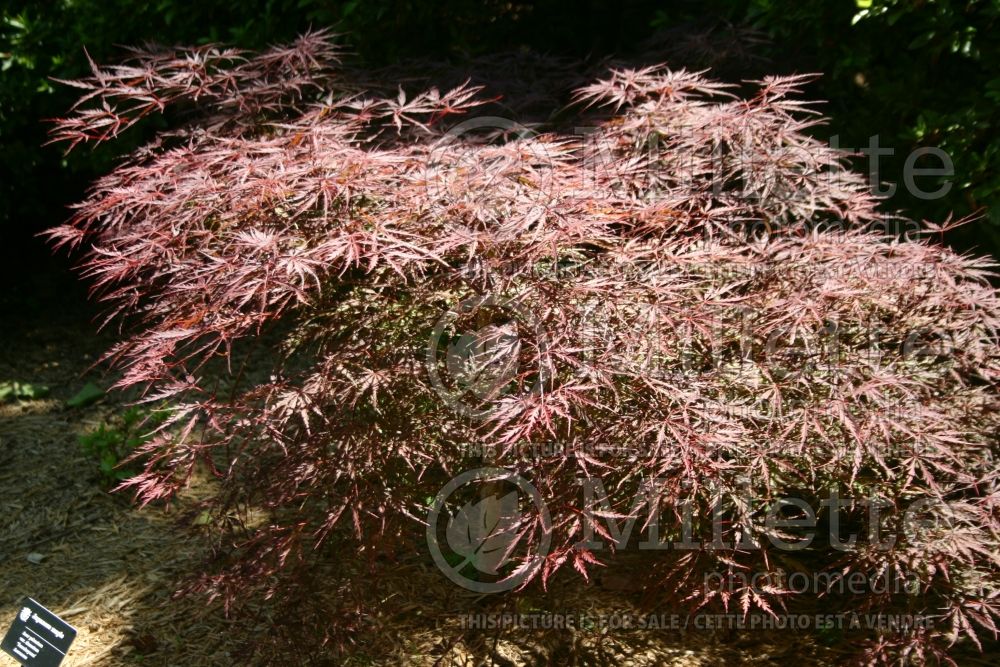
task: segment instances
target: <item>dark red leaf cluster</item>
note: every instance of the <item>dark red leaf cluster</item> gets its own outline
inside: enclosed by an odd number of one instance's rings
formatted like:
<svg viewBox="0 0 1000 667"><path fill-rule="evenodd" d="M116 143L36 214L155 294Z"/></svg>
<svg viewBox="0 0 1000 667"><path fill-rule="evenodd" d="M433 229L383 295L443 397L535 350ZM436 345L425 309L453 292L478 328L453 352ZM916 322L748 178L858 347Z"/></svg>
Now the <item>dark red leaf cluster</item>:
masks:
<svg viewBox="0 0 1000 667"><path fill-rule="evenodd" d="M585 576L603 555L578 545L588 529L612 542L603 521L647 516L634 500L641 489L660 503L660 535L677 535L687 500L702 508L720 502L736 520L724 524L724 543L760 520L762 503L790 495L825 499L829 491L884 501L885 534L905 532L901 510L918 498L933 499L934 525L882 549L866 542L833 557L839 570L873 575L895 567L917 575L922 595L905 603L940 620L937 629L881 638L874 652L930 656L955 637L995 631L999 582L997 449L1000 298L988 281L993 265L935 244L907 220L881 215L863 177L846 169L844 155L808 134L821 118L795 94L804 77L770 78L743 89L663 66L614 69L588 85L547 124L527 126L485 114L546 101L545 91L516 101L471 84L414 90L372 74L370 84L340 65L330 35L313 32L291 46L256 55L211 47L164 52L135 51L129 61L73 83L87 92L70 116L57 122L53 137L71 144L107 140L151 113L173 108L181 124L98 181L71 221L50 234L59 244L87 247L84 271L129 332L108 357L122 370L119 387L142 387L146 401L170 400L174 415L141 454L148 467L126 485L145 503L171 497L203 463L221 479L216 516L251 506L267 518L243 529L239 565L204 581L222 595L305 561L335 532L349 531L367 551L392 543L426 515L426 501L448 476L475 466L466 443L488 443L494 452L488 463L520 472L540 490L552 516L552 548L537 578L543 583L567 563ZM757 550L700 549L665 558L648 585L652 594L741 609L780 610L789 592L779 587L711 591L701 586L705 571L777 570L781 554L761 536ZM476 369L435 364L433 351L464 329L487 331L499 355ZM277 347L264 375L245 374L233 351L268 330ZM585 506L578 478L599 478L607 496L604 509ZM863 601L868 610L896 609L898 598L873 594ZM525 445L559 444L552 456L524 456ZM543 525L529 521L520 528L524 539L536 538Z"/></svg>

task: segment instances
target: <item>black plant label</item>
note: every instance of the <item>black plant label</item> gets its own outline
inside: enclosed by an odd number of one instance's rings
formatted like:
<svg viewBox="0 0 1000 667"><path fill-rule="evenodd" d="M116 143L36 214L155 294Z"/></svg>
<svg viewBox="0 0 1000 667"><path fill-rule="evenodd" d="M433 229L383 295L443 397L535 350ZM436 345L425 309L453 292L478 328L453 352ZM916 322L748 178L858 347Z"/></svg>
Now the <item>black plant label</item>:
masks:
<svg viewBox="0 0 1000 667"><path fill-rule="evenodd" d="M21 603L16 617L0 645L4 651L26 667L57 667L63 660L77 634L77 630L31 598L25 598Z"/></svg>

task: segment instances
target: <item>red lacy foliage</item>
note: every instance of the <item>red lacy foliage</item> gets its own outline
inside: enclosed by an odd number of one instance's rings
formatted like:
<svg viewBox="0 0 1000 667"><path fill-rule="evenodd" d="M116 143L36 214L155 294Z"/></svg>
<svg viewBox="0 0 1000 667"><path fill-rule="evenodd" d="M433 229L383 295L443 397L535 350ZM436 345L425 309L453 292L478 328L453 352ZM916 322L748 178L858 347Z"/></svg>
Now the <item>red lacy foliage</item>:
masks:
<svg viewBox="0 0 1000 667"><path fill-rule="evenodd" d="M543 133L495 122L492 132L448 132L472 113L546 106L556 94L553 81L502 99L469 83L418 92L341 67L328 35L313 32L293 45L256 55L207 47L166 53L135 51L130 61L71 84L88 91L70 117L57 121L54 138L72 144L107 140L149 114L172 108L179 124L98 182L69 223L50 232L59 245L87 247L85 270L113 316L125 316L132 327L108 358L123 370L119 387L142 387L147 401L171 400L173 419L144 450L145 472L125 484L145 503L171 497L204 461L221 480L216 515L250 504L270 517L239 544L237 565L204 580L219 595L307 560L313 548L342 526L367 547L393 544L448 476L471 467L463 443L485 441L498 448L491 463L522 472L541 492L552 514L552 547L539 580L569 563L586 575L596 555L579 547L586 515L577 478L597 475L609 493L607 516L634 516L633 495L651 479L665 503L684 497L746 509L745 498L826 497L827 489L878 497L897 509L917 498L939 498L940 525L882 550L866 545L835 555L839 569L873 575L895 567L918 573L922 593L906 609L936 616L938 628L881 639L872 654L944 655L941 642L995 628L998 574L997 395L999 302L987 261L958 255L923 235L901 240L885 226L912 224L880 215L862 177L845 169L844 156L805 132L822 120L794 95L803 77L761 80L747 97L700 74L657 67L615 70L581 89ZM498 325L517 332L516 371L505 391L481 396L482 419L471 419L441 398L425 367L429 338L443 313L469 298L488 294L506 300L509 319ZM775 551L765 543L755 552L698 550L662 562L650 584L652 594L749 609L780 609L786 589L713 592L701 587L702 573L731 567L776 570ZM283 340L270 376L251 383L236 364L221 374L205 366L277 322ZM523 444L561 443L558 456L522 457ZM872 594L863 603L869 611L897 609L899 599ZM502 63L516 78L546 63ZM899 514L888 513L886 531L901 530ZM727 523L723 537L731 542L739 526ZM542 529L534 522L521 528L528 538ZM628 449L606 455L594 444ZM553 78L572 67L556 62Z"/></svg>

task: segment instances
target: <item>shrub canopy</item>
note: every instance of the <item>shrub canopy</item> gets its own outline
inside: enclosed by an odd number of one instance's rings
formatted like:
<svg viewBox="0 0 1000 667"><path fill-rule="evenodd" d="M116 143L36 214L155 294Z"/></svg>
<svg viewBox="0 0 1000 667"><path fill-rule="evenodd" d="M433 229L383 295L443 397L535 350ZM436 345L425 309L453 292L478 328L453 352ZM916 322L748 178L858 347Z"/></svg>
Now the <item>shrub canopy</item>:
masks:
<svg viewBox="0 0 1000 667"><path fill-rule="evenodd" d="M172 110L181 121L100 180L69 222L50 233L60 245L87 247L84 271L129 332L107 357L123 371L118 387L142 387L146 401L173 401L173 418L142 451L146 471L126 483L144 503L171 497L203 463L220 478L214 513L235 564L206 574L201 586L230 597L249 583L274 588L322 553L330 535L351 534L364 552L407 544L444 479L473 466L467 443L490 445L485 462L530 478L550 510L551 524L528 512L516 527L525 544L549 538L551 547L523 585L545 582L568 564L585 577L603 555L579 543L589 533L614 541L599 519L646 516L636 494L664 507L661 535L678 535L688 500L702 513L719 502L735 514L720 536L729 545L762 521L759 500L864 496L886 505L882 528L893 544L861 540L852 550L819 553L823 566L874 575L895 567L918 576L922 597L905 599L942 623L879 637L868 649L942 655L950 633L974 637L997 616L997 330L1000 305L986 260L956 255L910 222L879 214L863 177L844 168L844 156L806 133L821 119L796 94L803 77L771 77L743 89L663 66L609 70L577 88L568 108L556 108L567 65L510 55L494 71L514 74L503 97L472 82L437 88L392 72L359 73L344 66L326 32L257 54L215 47L135 52L130 60L75 82L82 100L54 129L54 138L71 143L107 141L146 115ZM789 591L780 587L711 591L700 586L704 571L777 570L776 549L754 528L760 544L751 550L707 548L664 555L650 576L649 594L747 610L780 608ZM245 372L240 343L266 334L281 353L262 377ZM909 531L903 510L920 498L937 524ZM586 504L578 479L599 479L607 496L598 508ZM863 603L873 610L897 609L899 598L872 593ZM265 511L268 521L233 526L247 505ZM526 456L524 445L559 444L551 456ZM861 521L869 510L854 502L844 514ZM525 85L525 72L546 73L532 86ZM528 557L505 576L527 573Z"/></svg>

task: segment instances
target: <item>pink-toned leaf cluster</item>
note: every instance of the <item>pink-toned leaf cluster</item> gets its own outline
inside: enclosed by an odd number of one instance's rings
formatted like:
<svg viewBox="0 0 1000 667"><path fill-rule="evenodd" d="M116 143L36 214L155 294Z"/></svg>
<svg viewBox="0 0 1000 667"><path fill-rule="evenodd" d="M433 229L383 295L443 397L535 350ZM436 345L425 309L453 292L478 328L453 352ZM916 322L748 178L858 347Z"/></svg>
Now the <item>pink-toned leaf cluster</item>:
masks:
<svg viewBox="0 0 1000 667"><path fill-rule="evenodd" d="M132 60L74 83L88 92L53 136L72 145L109 139L152 112L176 113L177 126L98 181L69 223L51 232L57 243L87 247L83 270L128 333L108 356L122 372L118 387L140 387L146 401L171 401L174 417L140 453L148 467L126 484L144 503L171 497L204 464L221 480L214 514L229 521L248 505L268 516L233 539L240 565L205 578L204 585L225 596L317 557L332 534L351 534L365 550L402 547L445 479L483 462L469 457L467 443L486 443L496 452L487 463L517 471L538 487L552 515L552 548L536 580L543 585L567 564L585 577L610 554L579 546L586 533L614 543L604 520L649 519L640 491L659 509L661 535L676 539L688 501L702 512L719 503L734 517L720 536L727 544L760 520L766 503L791 495L818 501L835 488L842 496L885 501L883 533L900 536L888 550L863 542L848 552L822 552L830 569L874 575L896 567L920 578L919 597L867 595L864 608L928 613L940 621L935 631L912 630L872 645L873 654L943 655L947 641L996 631L999 544L997 452L1000 299L989 281L991 263L957 254L919 234L908 220L881 215L863 177L846 169L844 156L808 133L822 120L796 94L806 77L772 78L739 88L667 66L614 69L579 89L553 122L521 125L498 114L549 99L549 83L518 101L472 84L419 88L342 68L329 36L318 32L260 55L211 48L133 53ZM775 613L790 595L781 586L712 591L702 585L705 572L778 571L784 555L759 534L760 549L664 552L647 584L651 600L676 595L695 604ZM457 366L429 369L428 354L446 318L445 337L485 328L506 343L500 383L476 384ZM935 528L906 534L902 510L918 498L934 499ZM600 479L604 506L586 507L578 478ZM544 529L539 520L524 520L520 536L529 543ZM525 456L525 445L559 444L553 456ZM465 314L457 305L486 297L492 305ZM842 511L856 520L868 511L857 502Z"/></svg>

